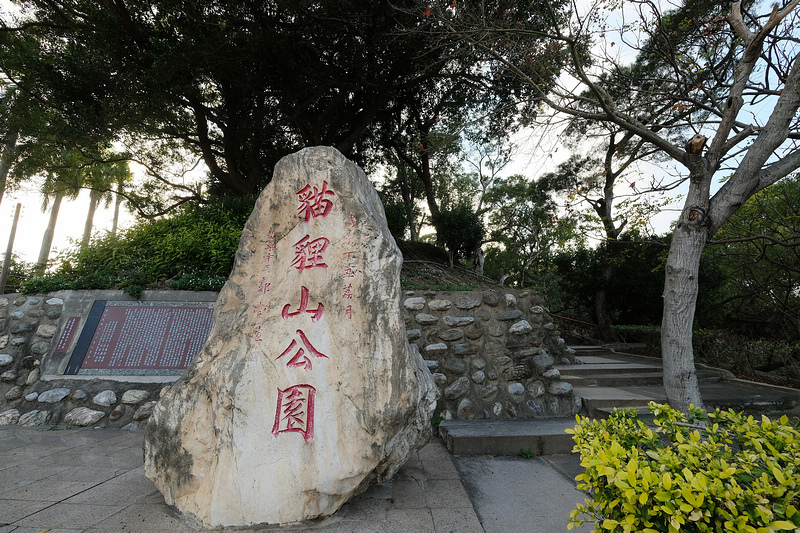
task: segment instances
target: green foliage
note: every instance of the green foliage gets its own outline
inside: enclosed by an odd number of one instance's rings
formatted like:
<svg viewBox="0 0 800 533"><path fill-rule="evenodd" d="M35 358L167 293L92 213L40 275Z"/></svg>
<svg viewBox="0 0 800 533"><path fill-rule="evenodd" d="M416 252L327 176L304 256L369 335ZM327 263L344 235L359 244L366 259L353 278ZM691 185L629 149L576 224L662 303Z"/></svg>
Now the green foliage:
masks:
<svg viewBox="0 0 800 533"><path fill-rule="evenodd" d="M16 293L24 283L34 275L34 265L20 260L16 254L12 254L4 292L7 294ZM0 268L2 268L3 262L0 262ZM5 254L2 255L5 261Z"/></svg>
<svg viewBox="0 0 800 533"><path fill-rule="evenodd" d="M615 411L606 421L577 417L578 425L571 430L585 473L578 476L580 490L592 490L593 498L571 512L569 528L589 522L597 523L598 531L658 533L735 531L754 533L799 530L800 520L800 432L789 425L786 416L777 422L764 417L760 420L730 411L706 412L692 408L688 416L667 406L651 403L650 410L654 416L655 428L648 427L633 411Z"/></svg>
<svg viewBox="0 0 800 533"><path fill-rule="evenodd" d="M62 289L123 289L137 297L144 288L164 286L168 281L173 288L192 290L218 290L229 275L245 221L253 207L253 198L241 199L219 199L214 204L202 206L187 206L170 218L142 222L118 235L110 234L94 239L87 248L75 247L59 255L56 271L27 282L22 289L25 293L46 292Z"/></svg>
<svg viewBox="0 0 800 533"><path fill-rule="evenodd" d="M616 325L611 328L619 340L626 343L641 343L645 344L649 355L656 355L660 354L661 330L661 326L635 325Z"/></svg>
<svg viewBox="0 0 800 533"><path fill-rule="evenodd" d="M529 449L520 449L519 454L520 457L527 459L531 459L535 456L534 455L531 448L527 448Z"/></svg>
<svg viewBox="0 0 800 533"><path fill-rule="evenodd" d="M450 256L451 267L459 257L467 257L480 246L484 235L484 228L479 215L467 204L461 204L450 210L442 210L433 217L433 223L436 228L438 238L445 246Z"/></svg>

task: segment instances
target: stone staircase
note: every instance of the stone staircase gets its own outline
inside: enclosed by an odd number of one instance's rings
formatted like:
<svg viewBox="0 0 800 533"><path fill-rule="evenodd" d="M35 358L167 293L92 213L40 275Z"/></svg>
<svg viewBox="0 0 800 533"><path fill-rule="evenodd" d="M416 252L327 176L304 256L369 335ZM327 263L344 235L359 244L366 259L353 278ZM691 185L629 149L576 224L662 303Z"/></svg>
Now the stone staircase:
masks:
<svg viewBox="0 0 800 533"><path fill-rule="evenodd" d="M621 353L599 347L573 347L583 364L555 366L561 373L561 379L573 385L575 394L582 399L582 415L597 418L605 418L616 408L635 408L643 418L649 417L648 402L666 403L666 395L663 388L663 373L660 359ZM455 455L545 455L570 453L572 448L571 436L563 431L577 424L573 418L550 419L478 420L448 420L440 422L439 431L449 451ZM729 408L764 412L771 416L779 415L791 409L800 410L800 390L791 389L739 380L726 371L698 365L698 376L702 396L707 408Z"/></svg>

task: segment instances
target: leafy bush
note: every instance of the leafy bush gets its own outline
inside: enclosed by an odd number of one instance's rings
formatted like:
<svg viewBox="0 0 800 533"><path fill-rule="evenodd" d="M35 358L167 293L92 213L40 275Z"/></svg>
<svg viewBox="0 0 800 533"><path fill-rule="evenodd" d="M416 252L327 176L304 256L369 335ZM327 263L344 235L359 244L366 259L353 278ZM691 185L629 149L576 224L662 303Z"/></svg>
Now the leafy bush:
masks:
<svg viewBox="0 0 800 533"><path fill-rule="evenodd" d="M0 292L1 293L9 294L16 293L24 282L33 276L35 265L31 263L27 263L19 259L16 254L12 254L5 286L5 290ZM4 268L5 254L3 254L3 261L0 261L0 269Z"/></svg>
<svg viewBox="0 0 800 533"><path fill-rule="evenodd" d="M789 425L785 416L778 422L763 417L759 420L729 411L706 412L697 409L687 416L666 406L650 403L650 411L654 414L655 429L651 429L631 411L616 411L605 421L578 417L578 425L571 430L585 473L578 476L580 490L592 489L593 498L571 512L569 527L595 521L601 531L642 532L752 532L797 531L800 526L800 433Z"/></svg>
<svg viewBox="0 0 800 533"><path fill-rule="evenodd" d="M217 199L216 203L200 206L187 206L168 218L144 221L117 235L108 234L95 239L85 248L75 247L59 255L56 270L24 284L21 290L26 293L47 292L62 289L123 289L137 298L145 288L170 286L177 289L218 290L229 275L244 225L252 209L254 199Z"/></svg>
<svg viewBox="0 0 800 533"><path fill-rule="evenodd" d="M629 343L641 343L645 344L648 355L652 355L656 356L660 354L661 332L660 326L628 325L617 325L612 327L612 331L622 342Z"/></svg>

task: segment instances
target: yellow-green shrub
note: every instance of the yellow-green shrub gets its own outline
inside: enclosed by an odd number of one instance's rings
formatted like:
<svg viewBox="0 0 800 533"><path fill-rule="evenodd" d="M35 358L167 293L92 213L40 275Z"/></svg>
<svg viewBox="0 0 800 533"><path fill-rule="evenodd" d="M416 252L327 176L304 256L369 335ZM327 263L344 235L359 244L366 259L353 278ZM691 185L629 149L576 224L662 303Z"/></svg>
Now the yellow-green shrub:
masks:
<svg viewBox="0 0 800 533"><path fill-rule="evenodd" d="M594 498L572 510L569 527L593 521L599 531L646 532L751 532L800 531L800 434L783 416L779 422L763 416L760 420L731 411L706 412L696 408L687 416L666 406L650 403L656 427L650 428L631 411L615 411L606 421L577 417L578 425L571 430L585 473L577 477L582 490L590 489Z"/></svg>

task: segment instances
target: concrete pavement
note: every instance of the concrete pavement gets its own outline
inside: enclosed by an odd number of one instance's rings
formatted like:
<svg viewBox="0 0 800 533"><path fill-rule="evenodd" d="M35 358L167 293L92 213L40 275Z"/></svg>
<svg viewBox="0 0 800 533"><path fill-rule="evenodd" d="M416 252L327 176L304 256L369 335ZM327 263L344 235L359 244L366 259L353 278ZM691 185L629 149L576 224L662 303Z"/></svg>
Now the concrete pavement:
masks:
<svg viewBox="0 0 800 533"><path fill-rule="evenodd" d="M113 429L51 429L0 425L0 533L186 533L198 530L182 522L143 473L142 444L144 434ZM566 531L566 518L574 504L584 499L584 495L552 464L539 459L477 457L451 458L440 439L436 438L404 466L389 484L376 487L349 502L330 518L302 527L280 530L334 533L385 532L477 533L481 532L526 533ZM567 457L560 459L575 468L578 458ZM254 528L245 531L271 531L276 528Z"/></svg>

